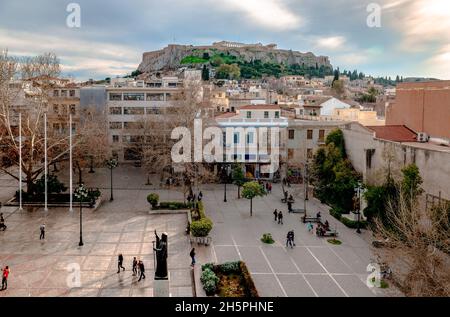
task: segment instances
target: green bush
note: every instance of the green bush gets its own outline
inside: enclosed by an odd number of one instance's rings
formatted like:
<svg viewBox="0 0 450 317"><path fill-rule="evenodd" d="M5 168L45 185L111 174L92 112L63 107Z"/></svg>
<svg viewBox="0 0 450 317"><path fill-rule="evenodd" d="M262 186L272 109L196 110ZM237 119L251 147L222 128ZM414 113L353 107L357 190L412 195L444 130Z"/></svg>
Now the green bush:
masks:
<svg viewBox="0 0 450 317"><path fill-rule="evenodd" d="M268 244L272 244L276 242L273 239L271 234L269 233L265 233L267 234L263 234L263 237L261 239L262 242Z"/></svg>
<svg viewBox="0 0 450 317"><path fill-rule="evenodd" d="M224 274L233 274L233 273L237 274L241 273L240 264L240 262L228 262L219 266L219 270Z"/></svg>
<svg viewBox="0 0 450 317"><path fill-rule="evenodd" d="M159 195L154 193L152 193L147 196L147 200L151 205L154 209L158 204L159 200Z"/></svg>
<svg viewBox="0 0 450 317"><path fill-rule="evenodd" d="M337 219L337 220L341 220L342 216L342 215L337 208L332 208L330 211L330 215Z"/></svg>
<svg viewBox="0 0 450 317"><path fill-rule="evenodd" d="M191 227L190 227L192 235L195 237L207 237L212 229L213 227L213 222L208 218L202 218L201 220L191 222Z"/></svg>
<svg viewBox="0 0 450 317"><path fill-rule="evenodd" d="M219 281L219 279L216 275L211 269L207 268L203 271L203 272L200 278L201 282L202 282L204 290L206 291L207 295L213 295L217 290L217 285Z"/></svg>
<svg viewBox="0 0 450 317"><path fill-rule="evenodd" d="M212 263L209 263L202 265L202 272L206 270L207 269L212 270L210 271L214 271L214 264Z"/></svg>
<svg viewBox="0 0 450 317"><path fill-rule="evenodd" d="M343 217L340 220L343 224L349 228L353 229L357 229L358 227L358 221L351 220L347 218ZM361 221L360 220L359 225L361 229L366 228L367 228L368 224L368 222L366 221Z"/></svg>

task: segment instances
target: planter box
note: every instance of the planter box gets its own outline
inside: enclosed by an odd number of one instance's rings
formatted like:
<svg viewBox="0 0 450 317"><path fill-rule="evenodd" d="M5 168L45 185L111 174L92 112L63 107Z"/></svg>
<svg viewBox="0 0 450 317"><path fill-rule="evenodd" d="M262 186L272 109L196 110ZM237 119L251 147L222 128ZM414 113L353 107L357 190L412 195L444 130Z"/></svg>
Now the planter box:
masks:
<svg viewBox="0 0 450 317"><path fill-rule="evenodd" d="M94 204L87 202L82 202L82 207L85 208L94 210L94 211L98 209L103 201L103 195L101 195L95 202ZM50 200L47 204L48 208L59 208L70 207L70 202L50 202ZM39 202L27 202L23 201L21 206L25 207L44 208L45 206L45 201ZM16 197L13 197L5 203L5 206L10 207L20 207L20 202L16 201ZM72 204L74 209L80 206L79 202L72 201L74 202Z"/></svg>

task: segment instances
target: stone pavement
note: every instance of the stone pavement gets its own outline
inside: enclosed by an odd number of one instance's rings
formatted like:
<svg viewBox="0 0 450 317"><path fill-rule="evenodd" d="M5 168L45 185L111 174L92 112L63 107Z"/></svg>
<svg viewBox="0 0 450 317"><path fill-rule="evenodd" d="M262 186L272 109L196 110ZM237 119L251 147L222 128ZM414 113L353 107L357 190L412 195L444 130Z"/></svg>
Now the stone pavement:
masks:
<svg viewBox="0 0 450 317"><path fill-rule="evenodd" d="M339 240L344 243L340 246L335 246L328 243L326 238L319 238L308 232L305 225L300 221L301 214L288 214L286 205L281 203L282 194L281 185L275 185L271 194L263 198L256 198L253 202L253 217L250 217L249 201L245 199L237 200L237 191L234 186L229 186L227 203L223 203L223 186L217 186L213 189L203 189L206 211L214 221L215 226L211 234L213 241L212 248L198 247L199 264L196 268L196 278L198 283L202 264L209 262L221 263L229 261L244 260L248 266L260 295L264 297L292 296L301 297L307 296L328 297L332 296L349 297L385 296L390 292L379 289L369 289L366 285L368 274L365 269L374 260L370 248L370 233L364 232L361 237L353 230L349 229L329 215L327 207L314 200L308 202L309 215L314 215L320 210L324 219L329 221L332 227L339 231ZM295 208L303 208L302 190L299 186L290 189L296 199ZM292 249L285 246L287 232L294 229L296 246ZM275 208L284 212L284 225L277 224L274 220L273 212ZM265 245L259 240L264 233L271 233L276 243L272 245ZM202 290L197 289L198 296L206 296Z"/></svg>
<svg viewBox="0 0 450 317"><path fill-rule="evenodd" d="M190 244L185 232L187 221L186 215L160 215L150 214L146 196L150 191L144 188L125 190L130 184L124 183L118 172L117 185L123 189L115 191L115 199L112 203L108 201L110 191L104 190L106 201L96 212L83 208L83 234L84 246L79 248L79 209L75 205L72 213L63 208L51 209L48 213L41 209L30 211L18 211L17 208L7 207L2 208L8 228L5 232L0 232L0 266L10 265L11 271L7 291L0 292L0 296L98 296L105 297L128 296L153 296L153 287L154 265L152 243L155 239L154 230L168 233L170 245L169 250L170 294L175 297L182 296L193 296L189 253ZM146 279L138 283L137 278L132 276L131 265L134 256L144 261L146 268ZM69 288L71 273L67 269L79 266L81 279L81 288ZM10 197L15 189L9 185L13 182L2 176L0 183L3 202ZM117 255L123 252L125 272L117 274ZM160 192L162 199L182 199L181 194L164 191ZM39 241L39 225L46 223L46 241ZM91 180L86 184L90 186L100 185Z"/></svg>

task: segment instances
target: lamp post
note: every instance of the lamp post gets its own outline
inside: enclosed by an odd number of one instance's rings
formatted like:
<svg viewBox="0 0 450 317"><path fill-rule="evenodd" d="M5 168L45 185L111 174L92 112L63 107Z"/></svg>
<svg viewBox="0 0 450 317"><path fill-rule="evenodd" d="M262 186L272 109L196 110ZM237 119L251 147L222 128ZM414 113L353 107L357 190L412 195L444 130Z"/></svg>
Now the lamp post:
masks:
<svg viewBox="0 0 450 317"><path fill-rule="evenodd" d="M91 154L90 156L90 169L89 173L91 174L95 173L94 168L93 170L94 158Z"/></svg>
<svg viewBox="0 0 450 317"><path fill-rule="evenodd" d="M75 197L79 200L80 212L80 237L79 246L83 246L84 245L82 235L82 202L86 200L88 196L88 191L84 185L85 184L80 184L78 188L76 189L74 193Z"/></svg>
<svg viewBox="0 0 450 317"><path fill-rule="evenodd" d="M111 182L111 194L110 201L112 201L114 200L113 195L113 169L115 169L118 165L118 163L116 159L114 158L112 158L106 161L106 163L107 167L110 169L110 173L111 177L110 176Z"/></svg>
<svg viewBox="0 0 450 317"><path fill-rule="evenodd" d="M222 171L222 175L224 183L224 202L227 202L227 187L228 177L228 173L227 169L228 169L227 165L224 165L224 169Z"/></svg>
<svg viewBox="0 0 450 317"><path fill-rule="evenodd" d="M358 183L358 187L354 189L357 196L358 201L357 212L357 229L356 231L359 235L361 232L360 225L361 207L361 194L363 190L362 185L359 181Z"/></svg>
<svg viewBox="0 0 450 317"><path fill-rule="evenodd" d="M304 178L303 176L304 182L304 210L305 218L306 220L307 214L307 202L309 199L309 193L308 189L309 183L309 172L308 161L306 161L305 165Z"/></svg>

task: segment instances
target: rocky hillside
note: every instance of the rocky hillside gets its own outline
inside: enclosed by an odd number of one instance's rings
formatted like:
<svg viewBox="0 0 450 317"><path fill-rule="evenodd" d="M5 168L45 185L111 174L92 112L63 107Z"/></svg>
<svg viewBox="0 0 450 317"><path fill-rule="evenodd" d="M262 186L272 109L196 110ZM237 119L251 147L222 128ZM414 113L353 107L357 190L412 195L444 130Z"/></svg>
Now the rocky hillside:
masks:
<svg viewBox="0 0 450 317"><path fill-rule="evenodd" d="M251 63L258 61L264 64L269 63L290 66L298 65L304 68L318 68L333 69L328 57L324 56L316 56L312 53L303 53L295 51L277 49L275 44L265 46L258 44L247 44L224 42L219 42L209 46L204 46L170 45L162 50L144 53L142 62L139 66L138 70L145 73L150 73L159 71L174 70L180 67L198 64L206 64L215 56L228 57L233 60L243 63Z"/></svg>

